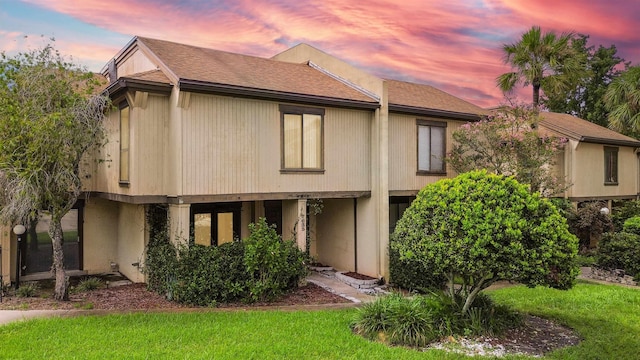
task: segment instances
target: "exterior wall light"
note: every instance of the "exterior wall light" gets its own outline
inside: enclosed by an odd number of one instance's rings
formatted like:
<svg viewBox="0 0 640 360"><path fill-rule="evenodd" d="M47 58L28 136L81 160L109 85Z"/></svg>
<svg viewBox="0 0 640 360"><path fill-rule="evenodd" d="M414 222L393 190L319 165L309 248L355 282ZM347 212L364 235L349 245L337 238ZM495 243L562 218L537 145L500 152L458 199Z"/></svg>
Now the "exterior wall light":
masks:
<svg viewBox="0 0 640 360"><path fill-rule="evenodd" d="M22 267L21 260L21 244L22 236L26 231L25 225L20 224L13 226L13 232L17 235L16 268L15 285L15 289L19 288L20 277L21 267Z"/></svg>

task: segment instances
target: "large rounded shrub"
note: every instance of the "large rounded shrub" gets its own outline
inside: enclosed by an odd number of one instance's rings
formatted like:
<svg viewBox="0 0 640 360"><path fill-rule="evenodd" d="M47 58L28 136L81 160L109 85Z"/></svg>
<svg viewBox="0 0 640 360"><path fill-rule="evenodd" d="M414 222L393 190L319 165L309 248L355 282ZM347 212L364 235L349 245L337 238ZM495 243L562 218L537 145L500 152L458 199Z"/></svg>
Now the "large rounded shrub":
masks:
<svg viewBox="0 0 640 360"><path fill-rule="evenodd" d="M450 294L461 293L465 301L462 312L466 312L479 292L497 280L514 280L531 286L544 285L562 289L571 287L579 270L575 263L578 241L568 230L566 221L549 200L543 198L512 178L490 174L485 171L472 171L451 179L445 179L424 187L397 224L390 243L391 252L397 251L402 261L416 261L433 270L433 276L445 276L451 284L458 282L462 286L450 288Z"/></svg>

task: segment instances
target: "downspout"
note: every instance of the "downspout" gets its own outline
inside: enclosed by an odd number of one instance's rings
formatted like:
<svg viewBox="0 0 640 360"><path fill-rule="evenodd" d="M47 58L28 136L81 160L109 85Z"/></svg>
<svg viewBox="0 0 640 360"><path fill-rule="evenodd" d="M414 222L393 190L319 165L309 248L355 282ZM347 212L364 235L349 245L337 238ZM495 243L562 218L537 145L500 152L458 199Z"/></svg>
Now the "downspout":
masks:
<svg viewBox="0 0 640 360"><path fill-rule="evenodd" d="M358 252L357 231L357 198L354 198L353 200L354 232L354 272L357 273L358 271Z"/></svg>

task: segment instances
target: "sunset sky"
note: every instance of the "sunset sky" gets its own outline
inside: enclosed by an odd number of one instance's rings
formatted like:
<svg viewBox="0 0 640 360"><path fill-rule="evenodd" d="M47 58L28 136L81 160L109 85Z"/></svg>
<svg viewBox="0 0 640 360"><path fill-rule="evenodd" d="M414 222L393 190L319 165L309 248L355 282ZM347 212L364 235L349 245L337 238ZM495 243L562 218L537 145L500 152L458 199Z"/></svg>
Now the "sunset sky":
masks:
<svg viewBox="0 0 640 360"><path fill-rule="evenodd" d="M502 64L501 44L513 42L533 25L540 25L544 31L571 31L590 35L590 45L617 45L619 55L635 64L640 64L640 0L407 0L402 1L380 0L285 0L263 1L242 0L190 1L156 0L0 0L0 49L10 54L30 48L37 48L54 36L56 48L93 71L98 71L135 35L150 37L257 56L270 57L298 43L305 42L378 76L429 84L481 106L495 106L504 98L495 85L495 77L510 69ZM528 88L523 96L531 96Z"/></svg>

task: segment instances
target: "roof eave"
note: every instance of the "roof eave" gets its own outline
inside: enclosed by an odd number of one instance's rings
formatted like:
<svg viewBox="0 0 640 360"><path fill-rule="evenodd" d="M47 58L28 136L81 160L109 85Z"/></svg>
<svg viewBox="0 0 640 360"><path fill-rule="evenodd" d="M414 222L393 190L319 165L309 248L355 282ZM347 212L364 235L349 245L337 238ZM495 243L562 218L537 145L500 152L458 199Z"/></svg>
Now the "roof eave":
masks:
<svg viewBox="0 0 640 360"><path fill-rule="evenodd" d="M180 90L198 93L215 94L267 100L284 101L293 103L310 104L314 104L359 109L374 110L380 107L379 102L371 102L321 96L305 94L293 93L264 89L260 89L244 87L226 84L212 83L194 80L180 79L178 83Z"/></svg>
<svg viewBox="0 0 640 360"><path fill-rule="evenodd" d="M166 83L160 83L146 80L132 79L124 77L118 79L107 87L105 91L110 97L114 98L123 92L128 90L149 92L158 94L169 95L171 92L173 85Z"/></svg>
<svg viewBox="0 0 640 360"><path fill-rule="evenodd" d="M483 115L477 114L457 112L445 110L425 108L403 105L393 104L389 104L389 111L394 112L414 115L418 115L442 118L452 119L466 121L479 121Z"/></svg>
<svg viewBox="0 0 640 360"><path fill-rule="evenodd" d="M586 143L594 143L608 145L626 146L631 147L636 147L636 148L640 147L640 141L625 140L611 139L594 137L584 136L579 140Z"/></svg>

